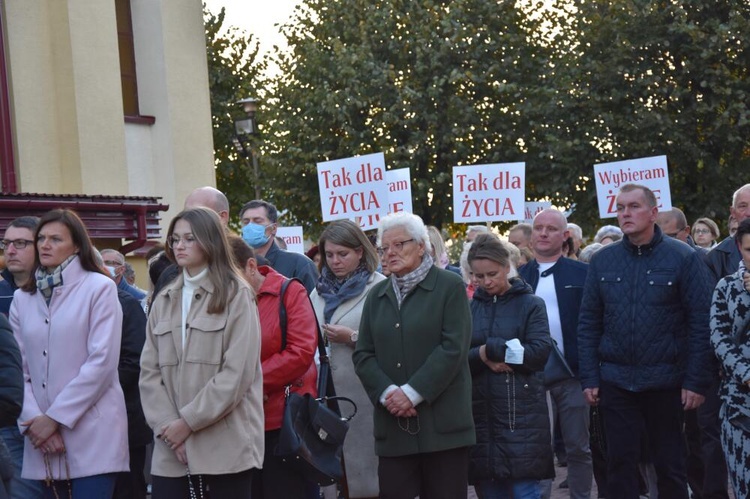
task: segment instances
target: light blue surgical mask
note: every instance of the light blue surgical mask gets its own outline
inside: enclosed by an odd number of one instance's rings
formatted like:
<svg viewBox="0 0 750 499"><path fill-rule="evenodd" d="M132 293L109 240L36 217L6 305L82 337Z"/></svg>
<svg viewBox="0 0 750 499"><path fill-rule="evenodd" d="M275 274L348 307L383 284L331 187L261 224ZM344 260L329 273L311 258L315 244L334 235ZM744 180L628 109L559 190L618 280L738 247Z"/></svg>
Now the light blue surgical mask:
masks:
<svg viewBox="0 0 750 499"><path fill-rule="evenodd" d="M106 267L110 274L112 278L116 278L117 276L116 272L116 268L112 266L106 266Z"/></svg>
<svg viewBox="0 0 750 499"><path fill-rule="evenodd" d="M270 240L270 236L266 235L266 228L270 226L271 224L267 226L253 223L249 223L242 228L242 238L247 244L256 249L265 245Z"/></svg>

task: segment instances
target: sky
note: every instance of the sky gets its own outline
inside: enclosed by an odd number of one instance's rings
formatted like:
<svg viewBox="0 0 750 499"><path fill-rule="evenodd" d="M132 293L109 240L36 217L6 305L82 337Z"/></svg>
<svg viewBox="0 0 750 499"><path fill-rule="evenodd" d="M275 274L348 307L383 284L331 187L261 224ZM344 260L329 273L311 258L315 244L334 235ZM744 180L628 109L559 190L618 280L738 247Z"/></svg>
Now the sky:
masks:
<svg viewBox="0 0 750 499"><path fill-rule="evenodd" d="M280 24L285 22L289 19L300 0L204 0L205 4L212 13L217 14L223 6L226 10L225 24L238 27L254 35L260 43L261 55L271 50L274 45L284 46L284 38L279 33L275 24Z"/></svg>

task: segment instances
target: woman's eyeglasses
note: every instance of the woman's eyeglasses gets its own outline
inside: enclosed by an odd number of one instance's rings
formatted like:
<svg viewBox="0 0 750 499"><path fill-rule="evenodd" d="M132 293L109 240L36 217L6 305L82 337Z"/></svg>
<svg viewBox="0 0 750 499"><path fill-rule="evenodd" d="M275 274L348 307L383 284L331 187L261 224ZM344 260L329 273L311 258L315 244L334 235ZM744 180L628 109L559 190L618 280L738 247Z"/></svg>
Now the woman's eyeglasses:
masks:
<svg viewBox="0 0 750 499"><path fill-rule="evenodd" d="M168 244L171 249L177 246L182 242L185 247L191 247L195 244L196 240L193 236L187 236L183 238L177 237L173 237L168 240Z"/></svg>
<svg viewBox="0 0 750 499"><path fill-rule="evenodd" d="M378 254L382 256L384 254L388 253L392 249L397 253L402 251L404 244L411 242L415 242L415 239L412 238L404 241L391 243L392 245L380 247L377 250Z"/></svg>

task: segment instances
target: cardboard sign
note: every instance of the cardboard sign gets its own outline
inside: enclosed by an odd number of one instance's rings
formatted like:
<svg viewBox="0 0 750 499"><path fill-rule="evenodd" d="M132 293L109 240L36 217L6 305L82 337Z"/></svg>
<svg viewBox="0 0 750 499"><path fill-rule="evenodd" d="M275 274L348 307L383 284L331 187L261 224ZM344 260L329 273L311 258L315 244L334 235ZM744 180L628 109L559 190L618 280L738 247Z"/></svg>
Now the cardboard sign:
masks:
<svg viewBox="0 0 750 499"><path fill-rule="evenodd" d="M647 187L653 191L657 199L657 206L660 211L668 211L672 209L667 162L667 156L649 157L594 165L594 172L600 218L612 218L617 216L616 203L616 197L621 187L626 184L638 184Z"/></svg>
<svg viewBox="0 0 750 499"><path fill-rule="evenodd" d="M532 224L534 218L537 214L545 209L551 208L552 204L551 202L526 202L524 212L524 218L523 222L530 224Z"/></svg>
<svg viewBox="0 0 750 499"><path fill-rule="evenodd" d="M320 197L322 209L322 217L324 222L370 215L386 215L388 208L388 189L385 175L386 171L384 157L381 153L317 163L317 168Z"/></svg>
<svg viewBox="0 0 750 499"><path fill-rule="evenodd" d="M390 170L386 171L386 180L388 188L388 214L399 212L404 212L413 213L412 201L410 171L409 167L404 169ZM381 216L376 214L360 217L356 217L352 220L360 224L360 228L364 231L376 228Z"/></svg>
<svg viewBox="0 0 750 499"><path fill-rule="evenodd" d="M281 238L287 243L287 251L304 254L304 247L303 228L300 226L294 226L290 227L277 227L276 236Z"/></svg>
<svg viewBox="0 0 750 499"><path fill-rule="evenodd" d="M504 164L473 165L469 166L453 167L453 204L454 222L460 223L514 220L520 220L524 219L525 187L525 163L508 163Z"/></svg>

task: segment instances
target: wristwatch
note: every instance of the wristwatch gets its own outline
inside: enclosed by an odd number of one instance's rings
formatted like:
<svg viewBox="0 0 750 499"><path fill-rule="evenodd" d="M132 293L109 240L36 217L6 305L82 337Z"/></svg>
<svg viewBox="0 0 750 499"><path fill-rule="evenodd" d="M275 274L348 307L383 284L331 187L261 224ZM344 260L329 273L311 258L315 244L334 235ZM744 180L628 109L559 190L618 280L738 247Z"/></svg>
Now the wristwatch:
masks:
<svg viewBox="0 0 750 499"><path fill-rule="evenodd" d="M358 330L354 330L351 334L350 337L350 341L354 343L357 342L359 334Z"/></svg>

